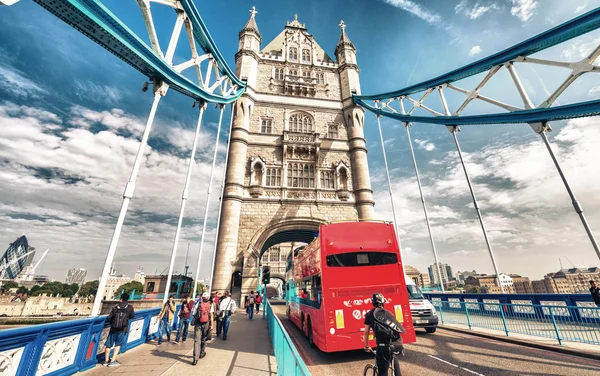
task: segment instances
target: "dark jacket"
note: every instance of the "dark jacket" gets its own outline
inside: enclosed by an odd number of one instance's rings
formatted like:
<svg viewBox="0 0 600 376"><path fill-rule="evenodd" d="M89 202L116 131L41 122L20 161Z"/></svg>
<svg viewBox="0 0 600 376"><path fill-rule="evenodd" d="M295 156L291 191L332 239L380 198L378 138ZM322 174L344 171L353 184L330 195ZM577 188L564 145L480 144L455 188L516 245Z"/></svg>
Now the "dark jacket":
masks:
<svg viewBox="0 0 600 376"><path fill-rule="evenodd" d="M591 286L589 290L595 303L598 304L600 304L600 288L593 288Z"/></svg>
<svg viewBox="0 0 600 376"><path fill-rule="evenodd" d="M121 329L113 328L113 322L116 316L119 309L124 309L127 316L127 320L131 320L135 316L134 309L130 303L126 302L120 302L113 308L108 316L106 321L111 324L110 333L121 332L127 332L128 325Z"/></svg>

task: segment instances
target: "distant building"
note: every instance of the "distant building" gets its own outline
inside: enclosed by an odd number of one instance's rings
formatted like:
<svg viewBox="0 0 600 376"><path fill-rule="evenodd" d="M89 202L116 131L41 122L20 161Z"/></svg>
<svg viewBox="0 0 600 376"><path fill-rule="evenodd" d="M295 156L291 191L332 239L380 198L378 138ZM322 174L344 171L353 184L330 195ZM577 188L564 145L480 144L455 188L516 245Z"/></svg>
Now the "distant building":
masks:
<svg viewBox="0 0 600 376"><path fill-rule="evenodd" d="M430 279L428 274L422 273L416 268L412 266L408 265L404 265L405 271L405 273L407 277L411 278L416 285L421 288L430 286Z"/></svg>
<svg viewBox="0 0 600 376"><path fill-rule="evenodd" d="M533 282L528 280L521 281L517 281L513 280L513 282L514 292L518 294L528 294L535 293L534 287L533 286Z"/></svg>
<svg viewBox="0 0 600 376"><path fill-rule="evenodd" d="M536 293L566 294L579 293L588 293L590 279L600 282L600 268L594 267L581 269L579 268L561 269L557 272L546 274L543 280L531 281L531 285L535 294Z"/></svg>
<svg viewBox="0 0 600 376"><path fill-rule="evenodd" d="M452 273L452 268L448 264L436 263L438 264L433 264L428 267L428 271L429 277L433 286L440 285L439 275L440 274L442 279L441 283L447 286L449 282L455 280L451 273L449 276L448 272ZM438 273L438 269L440 273Z"/></svg>
<svg viewBox="0 0 600 376"><path fill-rule="evenodd" d="M103 294L103 300L111 300L121 293L117 289L122 285L126 283L131 282L131 278L125 275L117 275L115 267L113 265L110 270L109 274Z"/></svg>
<svg viewBox="0 0 600 376"><path fill-rule="evenodd" d="M145 275L145 281L143 291L146 295L147 299L155 298L159 299L163 297L166 290L168 275ZM169 294L172 294L179 298L183 295L188 295L192 293L193 285L193 279L190 277L182 275L173 275L171 279L171 285L169 290Z"/></svg>
<svg viewBox="0 0 600 376"><path fill-rule="evenodd" d="M0 259L0 279L14 280L26 267L30 265L33 259L35 252L34 253L35 248L29 246L27 238L23 235L11 243Z"/></svg>
<svg viewBox="0 0 600 376"><path fill-rule="evenodd" d="M87 273L86 269L82 268L74 268L69 270L68 269L65 282L68 284L72 284L76 283L77 284L81 287L85 282L87 274Z"/></svg>
<svg viewBox="0 0 600 376"><path fill-rule="evenodd" d="M474 270L471 271L457 272L455 276L457 283L464 285L465 283L465 279L470 276L477 275L477 272Z"/></svg>
<svg viewBox="0 0 600 376"><path fill-rule="evenodd" d="M145 274L143 270L143 267L140 266L140 267L136 272L134 276L133 281L140 282L143 286L145 283Z"/></svg>

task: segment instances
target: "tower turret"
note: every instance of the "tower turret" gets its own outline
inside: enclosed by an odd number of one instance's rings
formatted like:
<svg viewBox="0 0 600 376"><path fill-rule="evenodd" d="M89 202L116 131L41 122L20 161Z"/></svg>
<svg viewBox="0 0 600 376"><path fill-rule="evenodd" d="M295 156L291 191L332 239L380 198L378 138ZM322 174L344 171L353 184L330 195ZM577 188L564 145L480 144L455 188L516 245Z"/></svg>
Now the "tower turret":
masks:
<svg viewBox="0 0 600 376"><path fill-rule="evenodd" d="M260 50L261 42L261 36L256 23L255 16L258 13L253 5L251 10L249 11L251 15L247 23L239 33L239 43L238 52L236 55L236 68L238 77L247 81L248 86L255 88L256 86L256 77L258 62L260 59L258 54Z"/></svg>

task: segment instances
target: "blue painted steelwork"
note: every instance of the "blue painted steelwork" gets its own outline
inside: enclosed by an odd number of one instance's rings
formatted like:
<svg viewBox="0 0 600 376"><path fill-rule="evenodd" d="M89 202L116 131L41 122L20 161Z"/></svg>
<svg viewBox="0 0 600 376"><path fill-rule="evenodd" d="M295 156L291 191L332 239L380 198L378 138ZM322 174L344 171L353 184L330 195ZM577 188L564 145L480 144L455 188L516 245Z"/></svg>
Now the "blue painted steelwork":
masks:
<svg viewBox="0 0 600 376"><path fill-rule="evenodd" d="M596 29L600 27L600 7L537 35L527 40L502 51L435 78L394 91L381 94L371 95L353 95L355 103L363 105L358 101L395 98L423 91L436 86L453 82L487 71L493 67L502 64L520 57L528 56L576 37Z"/></svg>
<svg viewBox="0 0 600 376"><path fill-rule="evenodd" d="M505 113L499 113L478 115L460 116L438 116L436 117L405 115L398 113L392 113L374 107L359 99L354 102L375 113L405 122L430 123L450 126L459 125L488 124L531 123L568 119L600 115L600 100L596 100L585 102L547 108L524 110Z"/></svg>
<svg viewBox="0 0 600 376"><path fill-rule="evenodd" d="M238 79L228 66L217 48L193 3L185 0L180 3L187 9L193 27L195 39L205 52L212 54L218 65L220 72L229 78L236 88L229 96L217 95L209 92L179 73L164 60L155 53L151 48L98 0L33 0L71 26L151 79L162 80L175 90L195 99L212 103L228 104L235 101L245 90L245 83Z"/></svg>
<svg viewBox="0 0 600 376"><path fill-rule="evenodd" d="M277 375L309 376L311 375L306 366L303 360L285 329L279 318L274 313L270 302L267 302L266 306L267 316L267 320L276 359L277 359Z"/></svg>
<svg viewBox="0 0 600 376"><path fill-rule="evenodd" d="M13 369L7 368L6 371L10 374L21 376L33 375L37 373L41 362L51 361L64 358L60 356L51 356L53 349L45 347L48 341L57 340L73 336L80 335L77 348L72 349L71 358L65 355L65 359L74 359L71 363L58 368L47 374L52 376L63 375L69 375L92 368L98 363L104 360L104 352L98 353L103 330L107 327L106 316L100 316L25 327L0 331L0 352L22 349L18 364L15 364ZM158 315L160 308L136 311L135 317L129 322L130 327L120 352L125 352L144 343L148 340L156 337L156 332L150 333L151 320ZM139 339L129 342L129 337L132 333L132 323L143 320ZM5 357L3 365L7 365Z"/></svg>
<svg viewBox="0 0 600 376"><path fill-rule="evenodd" d="M440 300L435 297L432 302L438 311L443 325L447 324L464 325L471 330L479 328L504 332L507 337L512 333L523 334L532 336L556 339L560 346L565 341L577 342L589 344L600 345L600 308L593 306L574 306L554 304L550 301L543 301L547 304L521 304L499 303L492 298L484 302L469 301Z"/></svg>

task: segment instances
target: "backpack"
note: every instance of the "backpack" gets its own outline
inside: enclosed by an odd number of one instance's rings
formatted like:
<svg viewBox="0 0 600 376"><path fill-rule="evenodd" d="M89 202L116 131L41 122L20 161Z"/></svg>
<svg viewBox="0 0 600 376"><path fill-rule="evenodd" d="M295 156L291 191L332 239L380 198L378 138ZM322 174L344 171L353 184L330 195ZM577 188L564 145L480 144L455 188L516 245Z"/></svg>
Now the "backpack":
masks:
<svg viewBox="0 0 600 376"><path fill-rule="evenodd" d="M194 316L194 322L197 323L203 324L208 322L209 320L210 306L210 302L206 302L202 301L197 304L199 305L198 306L196 312Z"/></svg>
<svg viewBox="0 0 600 376"><path fill-rule="evenodd" d="M117 306L113 308L113 316L111 322L111 329L114 331L122 331L127 329L128 325L129 315L127 311L128 305L127 303L124 307Z"/></svg>
<svg viewBox="0 0 600 376"><path fill-rule="evenodd" d="M402 324L398 322L394 316L388 311L382 308L375 308L373 311L373 329L377 338L381 339L385 342L395 342L401 339L400 335L406 332Z"/></svg>

